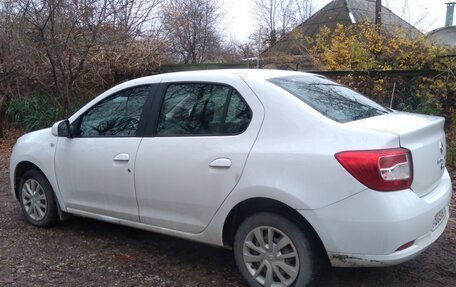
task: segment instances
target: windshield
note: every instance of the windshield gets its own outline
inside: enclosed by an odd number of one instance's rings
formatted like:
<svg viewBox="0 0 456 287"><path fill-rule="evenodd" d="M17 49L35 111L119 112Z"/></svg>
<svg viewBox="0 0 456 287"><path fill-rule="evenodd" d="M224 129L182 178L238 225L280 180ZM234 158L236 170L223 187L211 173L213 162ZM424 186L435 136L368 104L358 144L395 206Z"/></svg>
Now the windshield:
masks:
<svg viewBox="0 0 456 287"><path fill-rule="evenodd" d="M307 76L291 76L269 79L268 81L278 86L292 94L322 114L331 119L341 123L372 117L390 112L389 110L364 96L346 87L321 77L305 75Z"/></svg>

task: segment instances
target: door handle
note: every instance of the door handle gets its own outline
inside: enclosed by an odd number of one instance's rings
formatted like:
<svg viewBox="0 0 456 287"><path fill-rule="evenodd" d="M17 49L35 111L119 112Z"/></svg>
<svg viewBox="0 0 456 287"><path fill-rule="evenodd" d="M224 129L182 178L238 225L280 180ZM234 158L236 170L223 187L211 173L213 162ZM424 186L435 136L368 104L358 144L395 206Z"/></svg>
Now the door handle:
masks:
<svg viewBox="0 0 456 287"><path fill-rule="evenodd" d="M231 160L227 158L220 158L216 159L209 164L210 167L216 167L225 168L229 168L231 165Z"/></svg>
<svg viewBox="0 0 456 287"><path fill-rule="evenodd" d="M114 161L129 161L129 154L123 153L118 154L115 158L114 156Z"/></svg>

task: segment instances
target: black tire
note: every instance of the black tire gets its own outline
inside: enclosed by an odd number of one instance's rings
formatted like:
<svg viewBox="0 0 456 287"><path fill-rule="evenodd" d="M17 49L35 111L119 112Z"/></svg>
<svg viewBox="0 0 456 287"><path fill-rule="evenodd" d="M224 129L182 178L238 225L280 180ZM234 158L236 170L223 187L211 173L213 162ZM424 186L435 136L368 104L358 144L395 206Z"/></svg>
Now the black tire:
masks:
<svg viewBox="0 0 456 287"><path fill-rule="evenodd" d="M233 248L236 265L239 269L241 274L249 285L253 287L264 286L270 286L270 284L266 284L267 270L273 270L273 283L281 283L280 278L275 274L278 273L282 276L282 280L287 279L285 286L308 286L315 281L320 269L320 264L316 255L317 253L311 241L311 237L305 228L300 228L293 222L282 216L272 213L261 212L253 215L247 218L241 223L236 232L234 239ZM279 246L280 239L285 238L284 242L290 242L292 243L281 248L279 253L273 251L265 255L259 251L255 251L256 247L261 249L261 244L257 238L257 234L262 234L264 242L269 241L268 234L273 234L274 250ZM285 263L292 268L293 272L288 273L277 267L277 263L282 265L285 260L292 260ZM245 255L249 255L255 257L255 262L247 264L244 260ZM257 270L263 270L260 275L255 278L251 273ZM294 256L289 259L280 259L285 255ZM255 249L249 247L252 242L256 245ZM255 234L254 230L261 233ZM270 247L269 242L266 246ZM290 274L295 275L287 277ZM265 267L262 268L263 263Z"/></svg>
<svg viewBox="0 0 456 287"><path fill-rule="evenodd" d="M44 227L50 227L58 222L58 212L53 190L50 184L44 175L40 172L36 170L30 170L25 172L20 181L18 195L21 208L28 222L35 226ZM34 205L38 208L33 210L31 201L35 202ZM37 191L35 192L29 192L30 188ZM36 193L36 197L32 196ZM39 203L40 208L36 203Z"/></svg>

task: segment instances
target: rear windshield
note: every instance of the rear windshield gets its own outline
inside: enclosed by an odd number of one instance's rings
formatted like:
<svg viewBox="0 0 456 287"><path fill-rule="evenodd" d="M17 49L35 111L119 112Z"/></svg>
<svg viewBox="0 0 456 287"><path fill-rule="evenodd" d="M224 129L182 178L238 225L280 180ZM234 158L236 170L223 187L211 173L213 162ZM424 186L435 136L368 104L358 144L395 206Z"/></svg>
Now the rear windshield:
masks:
<svg viewBox="0 0 456 287"><path fill-rule="evenodd" d="M269 79L268 81L278 86L292 94L322 114L331 119L341 123L372 117L390 112L389 110L360 94L346 87L321 77L320 76L291 76Z"/></svg>

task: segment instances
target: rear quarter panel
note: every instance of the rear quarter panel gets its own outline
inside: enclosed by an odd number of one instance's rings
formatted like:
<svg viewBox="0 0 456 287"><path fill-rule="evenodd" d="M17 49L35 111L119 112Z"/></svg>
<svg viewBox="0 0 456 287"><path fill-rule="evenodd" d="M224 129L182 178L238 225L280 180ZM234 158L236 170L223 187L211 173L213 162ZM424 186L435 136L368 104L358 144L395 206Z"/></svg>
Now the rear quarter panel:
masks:
<svg viewBox="0 0 456 287"><path fill-rule="evenodd" d="M390 148L399 147L398 135L375 131L371 131L335 122L322 115L294 96L274 85L260 79L246 78L247 83L258 97L265 107L265 118L257 139L249 155L242 177L237 185L227 198L212 221L209 236L214 237L221 232L226 216L236 205L248 199L261 197L277 200L295 209L304 210L318 209L333 204L363 191L367 188L351 176L339 163L334 157L336 153L347 150L356 150Z"/></svg>

